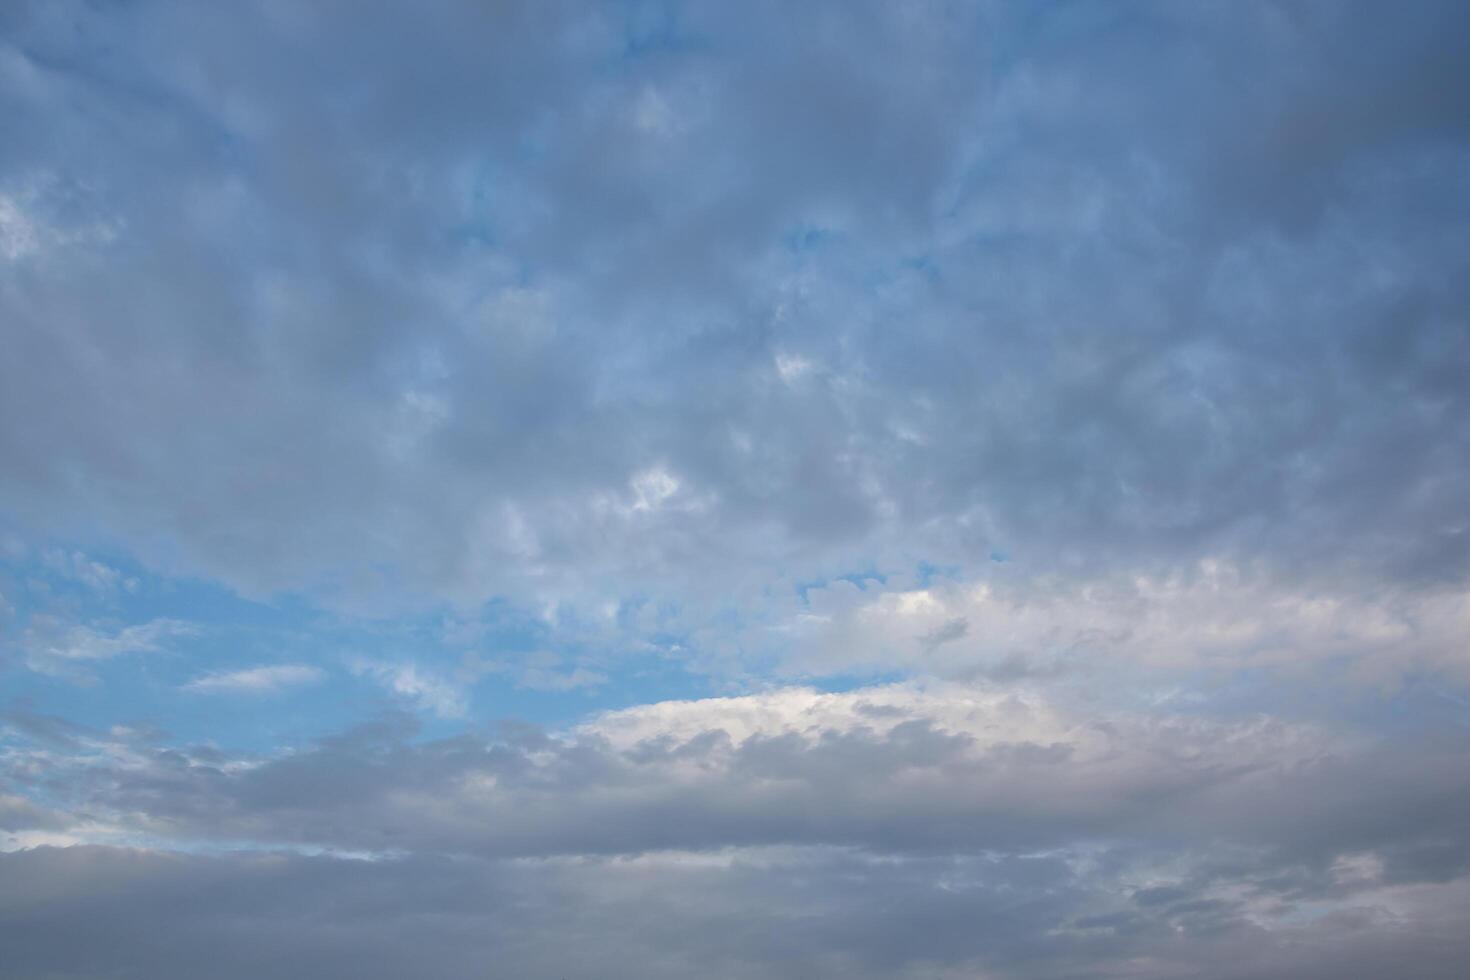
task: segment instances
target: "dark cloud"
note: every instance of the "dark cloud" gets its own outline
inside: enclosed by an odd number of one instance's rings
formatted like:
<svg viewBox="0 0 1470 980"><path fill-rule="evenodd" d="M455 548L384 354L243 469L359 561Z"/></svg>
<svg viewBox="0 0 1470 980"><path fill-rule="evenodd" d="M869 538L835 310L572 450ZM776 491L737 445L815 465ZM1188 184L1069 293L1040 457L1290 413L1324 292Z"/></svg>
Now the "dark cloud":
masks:
<svg viewBox="0 0 1470 980"><path fill-rule="evenodd" d="M1272 932L1252 923L1238 900L1194 900L1149 908L1109 895L1117 879L1055 856L878 862L831 850L728 854L706 863L672 854L637 862L598 859L571 863L452 861L426 857L367 861L268 853L197 856L87 846L0 855L0 932L6 940L8 976L131 976L257 976L458 977L485 972L538 977L710 976L719 978L968 975L1045 978L1197 976L1212 979L1280 976L1370 978L1411 963L1414 976L1454 978L1467 948L1447 916L1432 913L1404 921L1368 908L1311 919Z"/></svg>

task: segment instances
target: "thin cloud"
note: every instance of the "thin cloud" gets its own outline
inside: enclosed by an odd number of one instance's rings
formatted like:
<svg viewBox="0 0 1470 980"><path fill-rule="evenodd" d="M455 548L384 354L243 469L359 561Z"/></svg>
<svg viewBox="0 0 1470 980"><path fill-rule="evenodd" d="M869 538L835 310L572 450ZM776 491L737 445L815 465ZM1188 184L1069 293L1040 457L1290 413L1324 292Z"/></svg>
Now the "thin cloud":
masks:
<svg viewBox="0 0 1470 980"><path fill-rule="evenodd" d="M355 675L368 678L396 697L416 707L422 708L441 718L450 719L462 718L466 714L468 703L464 685L436 674L416 664L385 661L357 660L349 663L349 670Z"/></svg>
<svg viewBox="0 0 1470 980"><path fill-rule="evenodd" d="M203 675L183 685L183 690L198 693L255 694L267 694L320 682L327 676L320 668L299 664L265 666Z"/></svg>

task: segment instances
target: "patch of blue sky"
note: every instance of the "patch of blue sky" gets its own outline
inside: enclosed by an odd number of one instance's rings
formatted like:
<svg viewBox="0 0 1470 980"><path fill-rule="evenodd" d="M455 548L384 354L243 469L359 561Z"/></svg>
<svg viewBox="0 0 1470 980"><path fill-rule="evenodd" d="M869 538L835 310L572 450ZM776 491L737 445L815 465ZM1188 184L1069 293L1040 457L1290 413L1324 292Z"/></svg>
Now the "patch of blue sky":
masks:
<svg viewBox="0 0 1470 980"><path fill-rule="evenodd" d="M963 576L963 567L956 564L936 564L926 561L921 561L916 565L915 582L919 588L926 589L937 582L942 581L959 581Z"/></svg>
<svg viewBox="0 0 1470 980"><path fill-rule="evenodd" d="M292 593L253 602L203 579L158 577L121 555L50 544L12 547L0 568L9 615L2 645L7 668L4 703L59 717L83 718L99 729L150 726L176 744L207 743L234 751L268 752L279 746L302 744L387 710L410 710L420 715L427 738L511 718L551 728L569 725L593 713L669 698L689 700L716 692L713 682L677 657L688 637L657 630L634 643L628 638L635 617L648 612L655 623L678 612L635 602L620 606L610 634L566 614L551 622L505 600L490 601L476 618L458 619L441 610L389 620L368 620L324 613ZM81 659L46 652L47 646L66 646L73 629L107 640L161 622L179 626L139 647ZM412 668L420 678L455 694L463 710L445 714L391 684L392 674L374 673L383 666ZM288 670L279 681L252 672Z"/></svg>
<svg viewBox="0 0 1470 980"><path fill-rule="evenodd" d="M729 693L709 675L693 672L678 660L664 656L646 654L619 659L616 669L603 673L603 680L566 689L537 689L510 673L488 676L478 683L473 692L472 714L477 724L510 720L526 722L548 729L566 728L595 714L669 700L694 700Z"/></svg>
<svg viewBox="0 0 1470 980"><path fill-rule="evenodd" d="M888 584L890 575L870 566L864 569L823 577L802 580L796 584L795 589L802 602L809 604L809 591L825 589L837 582L845 582L855 586L861 591L867 592L871 588L880 589Z"/></svg>
<svg viewBox="0 0 1470 980"><path fill-rule="evenodd" d="M840 231L822 226L804 223L791 226L781 238L782 246L792 255L799 256L817 251L839 240L842 236Z"/></svg>
<svg viewBox="0 0 1470 980"><path fill-rule="evenodd" d="M940 266L934 257L928 253L921 253L902 258L899 263L900 267L920 273L932 280L938 280L941 276Z"/></svg>
<svg viewBox="0 0 1470 980"><path fill-rule="evenodd" d="M660 0L626 0L622 5L623 42L620 56L626 61L635 61L653 56L692 52L709 46L710 39L692 31L682 14L681 5Z"/></svg>
<svg viewBox="0 0 1470 980"><path fill-rule="evenodd" d="M910 675L905 671L883 670L875 670L866 672L843 672L815 675L810 675L792 678L805 686L824 693L847 693L872 687L900 683L910 679Z"/></svg>

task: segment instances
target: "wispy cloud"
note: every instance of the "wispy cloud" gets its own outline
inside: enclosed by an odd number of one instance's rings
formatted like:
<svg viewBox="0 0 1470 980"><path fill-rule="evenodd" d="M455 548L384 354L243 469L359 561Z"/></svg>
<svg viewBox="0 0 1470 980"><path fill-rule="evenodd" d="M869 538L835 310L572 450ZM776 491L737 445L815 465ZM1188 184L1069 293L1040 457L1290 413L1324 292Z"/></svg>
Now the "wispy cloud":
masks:
<svg viewBox="0 0 1470 980"><path fill-rule="evenodd" d="M128 576L117 569L76 550L50 549L43 554L42 563L47 569L60 576L76 582L97 593L106 594L121 590L131 592L138 587L139 581L136 577Z"/></svg>
<svg viewBox="0 0 1470 980"><path fill-rule="evenodd" d="M567 691L576 689L596 687L608 683L607 674L584 667L578 666L565 671L544 667L529 667L522 671L517 682L518 686L532 690L545 691Z"/></svg>
<svg viewBox="0 0 1470 980"><path fill-rule="evenodd" d="M369 678L394 695L441 718L451 719L464 717L467 709L467 693L463 684L434 673L416 664L368 660L356 660L349 663L349 669L355 675Z"/></svg>
<svg viewBox="0 0 1470 980"><path fill-rule="evenodd" d="M32 616L20 641L27 665L34 671L88 681L93 677L84 666L130 654L155 653L168 649L172 641L198 636L202 630L196 625L179 619L161 618L112 630L78 623L68 623L50 615Z"/></svg>
<svg viewBox="0 0 1470 980"><path fill-rule="evenodd" d="M297 664L263 666L232 671L207 674L194 679L183 685L184 690L199 693L256 694L269 694L288 688L303 686L319 682L326 677L325 671L313 666Z"/></svg>

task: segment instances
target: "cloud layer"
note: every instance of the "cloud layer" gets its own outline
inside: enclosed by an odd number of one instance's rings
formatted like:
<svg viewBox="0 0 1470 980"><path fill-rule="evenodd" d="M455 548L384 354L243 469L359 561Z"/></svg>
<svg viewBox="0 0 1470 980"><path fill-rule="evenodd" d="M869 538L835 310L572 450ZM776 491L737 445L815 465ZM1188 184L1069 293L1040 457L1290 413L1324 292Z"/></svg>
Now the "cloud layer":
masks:
<svg viewBox="0 0 1470 980"><path fill-rule="evenodd" d="M475 956L494 956L536 975L594 969L674 975L702 963L720 975L1195 976L1371 976L1409 954L1417 976L1450 976L1466 948L1447 909L1463 907L1470 856L1470 773L1464 737L1358 740L1264 719L1215 725L1187 716L1080 716L1032 695L973 688L893 686L839 696L806 691L625 709L559 737L515 727L500 738L413 742L409 719L388 719L278 759L230 759L213 750L163 747L130 733L91 733L30 723L26 747L8 755L9 775L38 773L70 814L14 807L6 813L13 833L46 826L114 844L7 855L4 893L26 962L62 964L44 938L75 915L102 915L106 924L71 961L123 959L141 969L182 970L212 944L239 945L241 977L265 968L346 970L385 978L412 961L421 976L454 976ZM129 925L188 906L167 947L139 947L126 938ZM168 856L165 849L207 839L234 848L211 856Z"/></svg>
<svg viewBox="0 0 1470 980"><path fill-rule="evenodd" d="M350 976L1049 978L1458 977L1470 891L1470 384L1470 8L1454 2L1189 4L530 2L108 4L63 0L0 13L0 979Z"/></svg>
<svg viewBox="0 0 1470 980"><path fill-rule="evenodd" d="M1455 6L1424 4L1401 16L1350 5L1030 15L1005 7L773 11L750 17L695 4L663 12L435 4L404 31L389 15L241 6L209 17L160 4L95 11L62 5L10 14L5 110L28 137L6 148L5 404L6 506L45 527L76 531L80 514L145 555L261 593L297 587L346 601L552 593L750 583L776 560L819 569L860 560L966 562L1000 548L1048 569L1226 557L1301 575L1459 581L1465 573L1465 304L1464 67L1453 46ZM106 57L103 36L128 40Z"/></svg>

